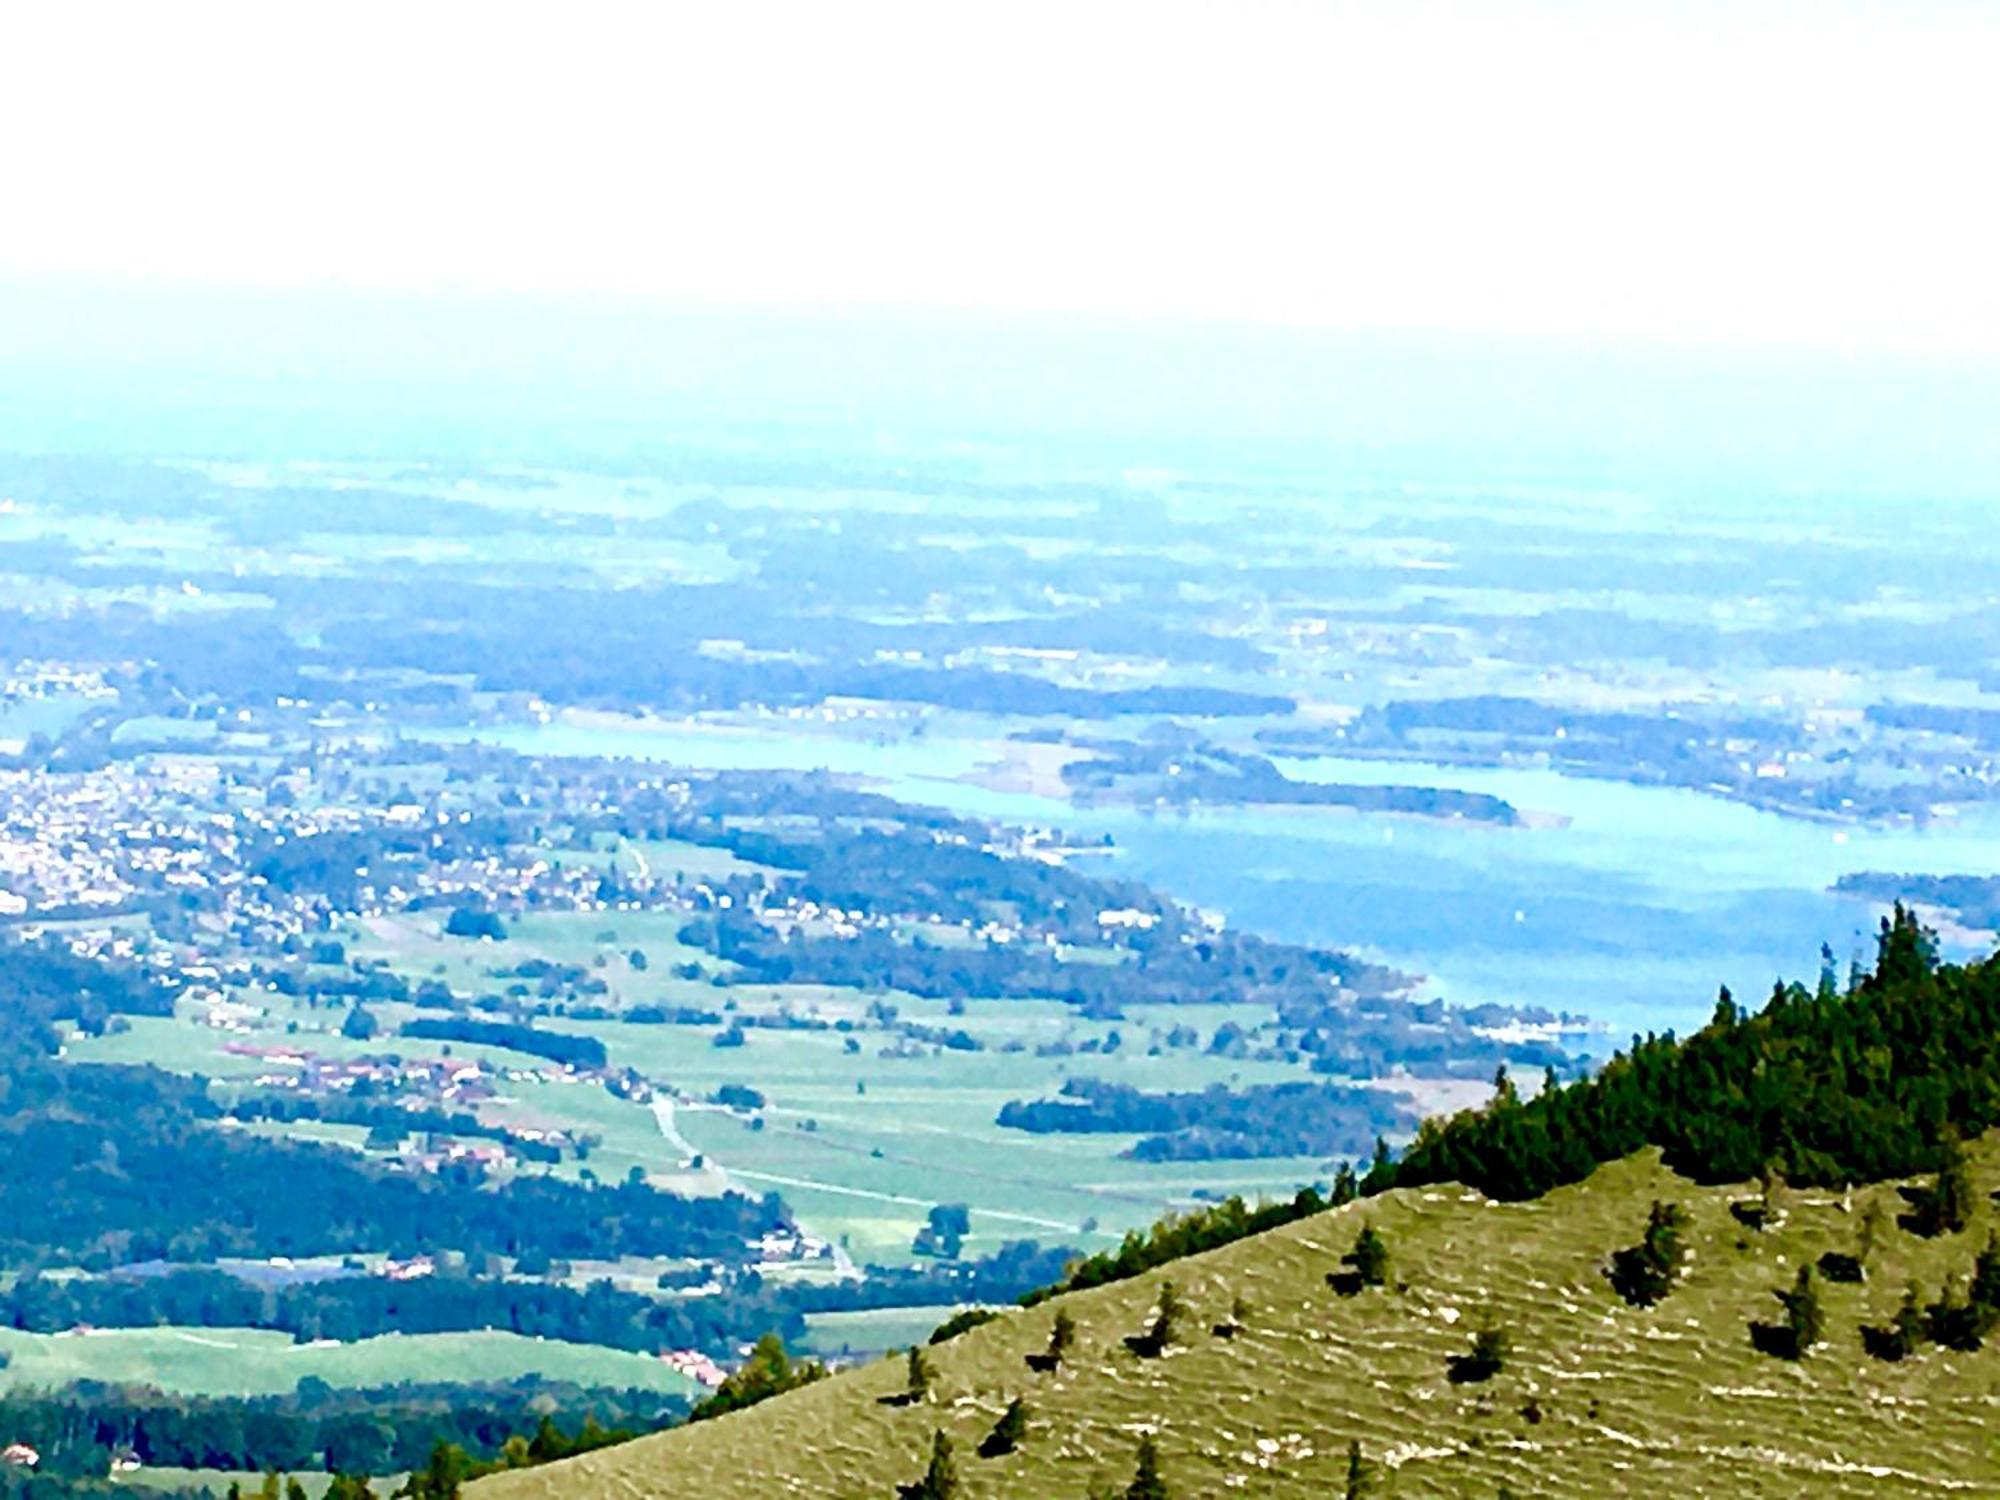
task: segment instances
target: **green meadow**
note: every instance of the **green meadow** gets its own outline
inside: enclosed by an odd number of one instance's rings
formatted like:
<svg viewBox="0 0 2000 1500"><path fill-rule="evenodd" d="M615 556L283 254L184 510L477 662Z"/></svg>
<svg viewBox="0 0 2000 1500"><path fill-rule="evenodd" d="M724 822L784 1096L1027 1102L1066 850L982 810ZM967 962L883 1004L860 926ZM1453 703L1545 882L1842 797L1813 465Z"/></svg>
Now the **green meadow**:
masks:
<svg viewBox="0 0 2000 1500"><path fill-rule="evenodd" d="M8 1357L0 1382L6 1388L51 1387L82 1380L149 1385L172 1393L219 1396L285 1395L309 1375L337 1386L362 1387L443 1379L502 1382L529 1375L601 1386L638 1387L681 1395L696 1389L693 1383L659 1360L638 1354L495 1331L383 1336L350 1343L296 1343L288 1334L256 1329L156 1327L36 1334L0 1328L0 1352Z"/></svg>

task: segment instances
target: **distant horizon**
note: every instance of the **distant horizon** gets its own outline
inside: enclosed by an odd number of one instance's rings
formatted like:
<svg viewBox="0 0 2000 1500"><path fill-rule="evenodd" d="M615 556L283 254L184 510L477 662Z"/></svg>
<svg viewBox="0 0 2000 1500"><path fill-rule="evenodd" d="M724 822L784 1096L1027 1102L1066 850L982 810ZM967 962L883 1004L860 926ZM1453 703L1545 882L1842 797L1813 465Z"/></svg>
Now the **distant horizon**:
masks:
<svg viewBox="0 0 2000 1500"><path fill-rule="evenodd" d="M718 307L468 292L437 296L361 290L110 285L81 278L0 278L0 387L13 393L0 421L0 445L48 451L74 446L166 452L157 422L121 434L112 407L164 416L198 448L229 447L236 418L355 427L363 449L380 450L398 428L419 448L512 423L509 447L532 450L537 431L626 445L677 424L766 426L1014 442L1082 440L1127 447L1136 466L1204 454L1224 468L1338 452L1412 478L1410 463L1469 480L1588 478L1614 484L1729 483L1829 494L2000 498L2000 359L1625 344L1547 337L1274 327L1190 319L1167 322L879 308Z"/></svg>

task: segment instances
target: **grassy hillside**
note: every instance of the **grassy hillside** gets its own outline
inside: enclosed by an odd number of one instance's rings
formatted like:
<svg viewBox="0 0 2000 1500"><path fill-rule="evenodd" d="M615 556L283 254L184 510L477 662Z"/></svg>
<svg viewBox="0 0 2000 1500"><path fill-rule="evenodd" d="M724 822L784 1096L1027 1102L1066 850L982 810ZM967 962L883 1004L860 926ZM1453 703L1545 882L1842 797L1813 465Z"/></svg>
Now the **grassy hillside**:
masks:
<svg viewBox="0 0 2000 1500"><path fill-rule="evenodd" d="M1913 1275L1932 1296L1947 1277L1964 1277L1995 1218L1986 1193L2000 1183L2000 1153L1987 1141L1972 1154L1979 1210L1966 1230L1925 1241L1890 1227L1864 1284L1823 1286L1828 1341L1795 1363L1754 1350L1748 1325L1780 1314L1774 1293L1825 1251L1853 1252L1870 1197L1892 1215L1903 1206L1893 1188L1785 1191L1775 1227L1752 1232L1729 1212L1755 1189L1694 1186L1644 1152L1532 1201L1500 1204L1457 1186L1397 1189L1133 1279L1017 1311L935 1349L932 1396L911 1406L885 1404L906 1382L901 1359L881 1361L746 1411L550 1467L497 1476L473 1487L478 1500L590 1495L889 1497L921 1474L936 1427L956 1441L961 1496L1064 1500L1125 1490L1141 1435L1154 1434L1173 1495L1341 1496L1350 1440L1378 1467L1375 1496L1605 1496L1648 1485L1664 1495L1766 1496L1991 1493L2000 1488L2000 1349L1958 1354L1932 1346L1897 1364L1863 1353L1860 1325L1888 1323ZM1685 1279L1659 1306L1634 1310L1614 1295L1601 1270L1612 1251L1637 1242L1654 1198L1676 1200L1691 1213ZM1390 1286L1344 1297L1327 1285L1365 1220L1381 1229L1391 1253ZM1453 1384L1446 1371L1486 1315L1510 1331L1514 1349L1502 1372L1482 1384ZM1143 1360L1122 1343L1147 1325L1165 1279L1191 1307L1186 1344ZM1031 1403L1029 1434L1017 1453L987 1460L974 1451L1014 1396ZM1023 1357L1044 1347L1058 1308L1074 1316L1081 1336L1069 1369L1037 1375ZM1211 1333L1239 1295L1251 1306L1245 1330L1232 1340Z"/></svg>

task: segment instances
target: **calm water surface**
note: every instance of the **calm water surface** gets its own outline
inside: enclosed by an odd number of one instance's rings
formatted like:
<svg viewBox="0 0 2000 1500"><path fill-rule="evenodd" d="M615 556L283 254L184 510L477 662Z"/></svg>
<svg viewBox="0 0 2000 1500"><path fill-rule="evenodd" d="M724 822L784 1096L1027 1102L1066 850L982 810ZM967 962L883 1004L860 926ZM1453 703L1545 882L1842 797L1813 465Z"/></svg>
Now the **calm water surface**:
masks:
<svg viewBox="0 0 2000 1500"><path fill-rule="evenodd" d="M888 794L957 811L1114 837L1121 871L1272 936L1348 947L1426 975L1428 989L1454 1000L1531 1003L1591 1016L1616 1032L1697 1025L1708 1017L1719 982L1756 1001L1780 975L1812 982L1824 941L1842 964L1872 951L1873 908L1826 891L1839 874L1868 868L1930 873L1992 873L2000 864L2000 809L1972 809L1929 828L1838 828L1780 816L1692 791L1571 778L1555 772L1313 758L1280 762L1297 779L1362 783L1407 783L1493 793L1526 810L1560 815L1564 825L1514 829L1323 809L1205 809L1186 814L1074 808L1059 799L992 791L963 781L992 757L991 742L935 737L871 741L805 729L556 724L478 729L477 738L533 754L615 755L716 769L824 769L873 778Z"/></svg>

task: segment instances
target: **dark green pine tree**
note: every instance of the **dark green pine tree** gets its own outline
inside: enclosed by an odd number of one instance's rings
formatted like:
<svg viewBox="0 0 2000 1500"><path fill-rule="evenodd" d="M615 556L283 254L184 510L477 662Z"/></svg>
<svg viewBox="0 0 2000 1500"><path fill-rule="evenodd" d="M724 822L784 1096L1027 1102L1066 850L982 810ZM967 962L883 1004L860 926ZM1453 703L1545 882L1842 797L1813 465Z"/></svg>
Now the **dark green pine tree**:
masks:
<svg viewBox="0 0 2000 1500"><path fill-rule="evenodd" d="M1885 988L1911 984L1930 974L1937 966L1936 939L1899 900L1893 908L1893 915L1882 919L1877 939L1878 951L1874 987Z"/></svg>
<svg viewBox="0 0 2000 1500"><path fill-rule="evenodd" d="M1511 1352L1511 1338L1505 1329L1489 1321L1484 1323L1475 1331L1471 1352L1460 1361L1459 1372L1461 1380L1476 1382L1487 1380L1501 1372Z"/></svg>
<svg viewBox="0 0 2000 1500"><path fill-rule="evenodd" d="M1918 1283L1912 1280L1907 1286L1903 1300L1892 1322L1891 1335L1892 1358L1900 1359L1914 1353L1924 1341L1927 1330L1923 1294Z"/></svg>
<svg viewBox="0 0 2000 1500"><path fill-rule="evenodd" d="M1330 1206L1339 1207L1355 1200L1359 1195L1359 1181L1351 1164L1343 1161L1337 1170L1331 1187Z"/></svg>
<svg viewBox="0 0 2000 1500"><path fill-rule="evenodd" d="M1026 1436L1030 1412L1024 1399L1016 1396L978 1449L981 1458L996 1458L1016 1451Z"/></svg>
<svg viewBox="0 0 2000 1500"><path fill-rule="evenodd" d="M1155 1317L1146 1337L1154 1349L1163 1349L1177 1340L1186 1314L1185 1307L1172 1281L1164 1281L1161 1286Z"/></svg>
<svg viewBox="0 0 2000 1500"><path fill-rule="evenodd" d="M1802 1357L1814 1346L1822 1341L1824 1334L1824 1317L1813 1268L1807 1265L1800 1267L1793 1289L1776 1293L1784 1312L1784 1326L1788 1333L1793 1357Z"/></svg>
<svg viewBox="0 0 2000 1500"><path fill-rule="evenodd" d="M1171 1493L1160 1470L1157 1447L1151 1437L1141 1438L1137 1453L1135 1476L1125 1493L1125 1500L1171 1500Z"/></svg>
<svg viewBox="0 0 2000 1500"><path fill-rule="evenodd" d="M1361 1191L1364 1196L1376 1194L1396 1184L1396 1166L1385 1138L1378 1135L1369 1169L1361 1183Z"/></svg>
<svg viewBox="0 0 2000 1500"><path fill-rule="evenodd" d="M898 1486L900 1500L954 1500L958 1493L958 1481L952 1440L942 1429L935 1429L929 1463L925 1473L915 1484Z"/></svg>
<svg viewBox="0 0 2000 1500"><path fill-rule="evenodd" d="M1385 1284L1388 1272L1389 1258L1385 1240L1370 1221L1364 1223L1356 1238L1352 1250L1341 1258L1350 1267L1363 1286L1378 1287Z"/></svg>
<svg viewBox="0 0 2000 1500"><path fill-rule="evenodd" d="M434 1443L428 1462L423 1469L413 1471L393 1494L401 1500L456 1500L469 1467L469 1461L465 1451L441 1439Z"/></svg>
<svg viewBox="0 0 2000 1500"><path fill-rule="evenodd" d="M1857 1239L1857 1258L1865 1268L1871 1263L1889 1229L1888 1216L1879 1197L1871 1195L1863 1212Z"/></svg>
<svg viewBox="0 0 2000 1500"><path fill-rule="evenodd" d="M1672 1289L1681 1259L1681 1232L1688 1221L1686 1212L1677 1205L1654 1200L1640 1244L1613 1253L1609 1277L1615 1289L1631 1305L1644 1307L1659 1303Z"/></svg>
<svg viewBox="0 0 2000 1500"><path fill-rule="evenodd" d="M913 1345L908 1349L906 1394L911 1401L921 1401L929 1395L932 1379L932 1368L921 1346Z"/></svg>
<svg viewBox="0 0 2000 1500"><path fill-rule="evenodd" d="M1076 1341L1076 1322L1067 1309L1059 1308L1055 1314L1051 1329L1047 1352L1049 1359L1056 1364L1061 1364L1074 1346Z"/></svg>
<svg viewBox="0 0 2000 1500"><path fill-rule="evenodd" d="M1979 1350L1991 1325L1983 1311L1955 1281L1947 1279L1939 1299L1926 1308L1925 1333L1930 1341L1947 1348L1970 1353Z"/></svg>
<svg viewBox="0 0 2000 1500"><path fill-rule="evenodd" d="M1941 1158L1936 1182L1930 1196L1926 1218L1933 1232L1956 1233L1964 1228L1970 1217L1974 1203L1974 1190L1962 1141L1954 1133L1947 1133L1941 1149Z"/></svg>

